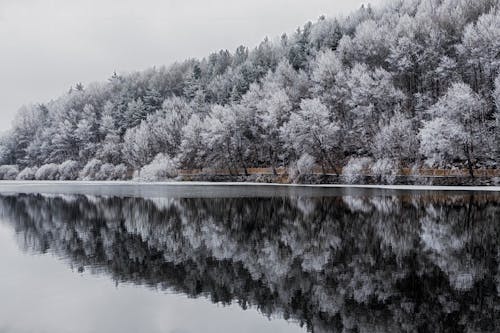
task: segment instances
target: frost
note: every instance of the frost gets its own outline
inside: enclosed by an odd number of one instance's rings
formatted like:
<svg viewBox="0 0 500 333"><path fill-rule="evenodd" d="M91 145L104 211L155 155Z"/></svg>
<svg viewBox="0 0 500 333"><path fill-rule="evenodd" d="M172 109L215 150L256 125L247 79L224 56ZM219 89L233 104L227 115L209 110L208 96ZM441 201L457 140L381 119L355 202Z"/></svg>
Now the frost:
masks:
<svg viewBox="0 0 500 333"><path fill-rule="evenodd" d="M382 159L376 161L371 167L372 175L376 177L378 181L384 183L388 184L392 184L395 182L399 169L398 163L396 161L389 159Z"/></svg>
<svg viewBox="0 0 500 333"><path fill-rule="evenodd" d="M15 180L18 175L19 171L19 169L17 165L2 165L4 166L0 166L0 180Z"/></svg>
<svg viewBox="0 0 500 333"><path fill-rule="evenodd" d="M60 180L74 180L78 179L80 168L80 166L78 162L70 160L63 162L59 167Z"/></svg>
<svg viewBox="0 0 500 333"><path fill-rule="evenodd" d="M59 178L59 166L56 164L52 163L50 164L46 164L41 166L36 172L35 176L36 180L58 180Z"/></svg>
<svg viewBox="0 0 500 333"><path fill-rule="evenodd" d="M140 172L133 179L144 181L158 181L170 179L177 177L177 162L162 154L158 154L153 161L149 164L141 168Z"/></svg>
<svg viewBox="0 0 500 333"><path fill-rule="evenodd" d="M97 175L98 174L100 170L103 162L97 159L92 159L87 163L81 171L79 175L79 178L83 180L95 180Z"/></svg>
<svg viewBox="0 0 500 333"><path fill-rule="evenodd" d="M373 162L370 158L351 158L343 170L343 178L347 183L352 184L359 182L366 175L367 175Z"/></svg>
<svg viewBox="0 0 500 333"><path fill-rule="evenodd" d="M0 137L0 165L13 166L23 169L55 164L60 166L61 179L75 179L76 163L82 168L79 179L125 179L132 173L152 172L151 179L157 178L153 160L160 154L175 162L176 168L191 170L223 169L232 174L248 174L251 168L289 169L292 181L299 183L307 172L298 170L298 162L305 156L325 173L339 174L344 166L346 182L361 182L360 171L374 171L379 182L392 183L395 177L388 160L403 168L417 165L435 168L468 169L471 177L477 169L498 169L500 164L500 13L494 0L468 1L430 1L402 0L390 2L376 9L365 6L345 17L329 18L324 17L276 40L267 38L253 48L242 46L233 52L227 50L213 53L202 59L190 59L168 66L127 74L115 74L106 81L85 87L81 84L47 103L26 105L19 109L11 130ZM373 170L367 165L356 166L355 159L372 159L376 162ZM17 178L12 171L7 178Z"/></svg>
<svg viewBox="0 0 500 333"><path fill-rule="evenodd" d="M35 176L38 169L35 167L28 167L24 169L23 169L18 175L16 179L19 180L35 180L36 178L36 176Z"/></svg>

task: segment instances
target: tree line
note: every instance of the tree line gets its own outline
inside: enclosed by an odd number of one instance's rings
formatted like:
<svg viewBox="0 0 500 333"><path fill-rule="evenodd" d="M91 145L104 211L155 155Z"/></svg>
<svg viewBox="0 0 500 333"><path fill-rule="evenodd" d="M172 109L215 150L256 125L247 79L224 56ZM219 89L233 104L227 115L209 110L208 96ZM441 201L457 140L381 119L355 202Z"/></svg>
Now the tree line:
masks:
<svg viewBox="0 0 500 333"><path fill-rule="evenodd" d="M191 59L168 66L121 75L114 73L108 81L87 85L78 84L64 95L47 103L24 106L19 110L11 130L0 139L0 165L12 165L11 175L29 168L34 176L39 167L71 162L80 169L103 164L115 179L122 177L124 166L130 170L139 170L155 161L164 161L170 167L193 169L222 167L245 170L250 167L284 167L305 172L313 166L338 172L345 166L365 165L385 172L405 166L456 167L468 168L472 176L475 168L498 168L500 160L500 17L498 0L394 0L379 8L365 6L345 17L330 18L322 17L276 39L266 39L253 49L242 46L232 52L222 50L202 59ZM110 166L119 166L119 175L115 175Z"/></svg>

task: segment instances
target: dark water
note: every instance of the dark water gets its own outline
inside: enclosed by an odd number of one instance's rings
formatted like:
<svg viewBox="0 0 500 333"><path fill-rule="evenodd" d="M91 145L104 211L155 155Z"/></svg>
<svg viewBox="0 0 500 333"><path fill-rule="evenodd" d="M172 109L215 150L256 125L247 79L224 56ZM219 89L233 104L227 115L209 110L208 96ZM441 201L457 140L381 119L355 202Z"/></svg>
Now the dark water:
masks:
<svg viewBox="0 0 500 333"><path fill-rule="evenodd" d="M319 193L299 192L271 195L244 195L231 198L175 194L154 199L110 196L18 194L0 195L0 332L350 332L500 332L500 193L384 192L369 191Z"/></svg>

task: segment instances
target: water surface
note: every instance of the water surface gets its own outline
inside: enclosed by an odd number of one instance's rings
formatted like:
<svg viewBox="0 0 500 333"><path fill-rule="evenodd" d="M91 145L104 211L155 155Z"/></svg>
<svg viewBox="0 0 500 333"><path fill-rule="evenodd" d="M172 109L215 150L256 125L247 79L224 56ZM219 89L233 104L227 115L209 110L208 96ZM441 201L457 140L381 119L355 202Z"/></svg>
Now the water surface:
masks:
<svg viewBox="0 0 500 333"><path fill-rule="evenodd" d="M82 189L73 191L52 189L52 193L3 193L0 197L0 332L400 332L494 332L500 330L500 194L475 192L428 192L314 189L196 188L183 187L175 189Z"/></svg>

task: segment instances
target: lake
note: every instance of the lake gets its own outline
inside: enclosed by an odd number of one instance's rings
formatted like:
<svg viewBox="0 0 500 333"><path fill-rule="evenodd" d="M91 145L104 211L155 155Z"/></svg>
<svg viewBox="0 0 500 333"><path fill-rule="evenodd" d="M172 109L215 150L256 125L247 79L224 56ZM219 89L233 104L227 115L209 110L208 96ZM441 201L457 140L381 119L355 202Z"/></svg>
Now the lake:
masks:
<svg viewBox="0 0 500 333"><path fill-rule="evenodd" d="M42 185L34 185L0 185L0 332L121 332L165 332L174 333L221 332L498 332L500 328L500 192L403 191L342 188L293 188L269 186L224 186Z"/></svg>

